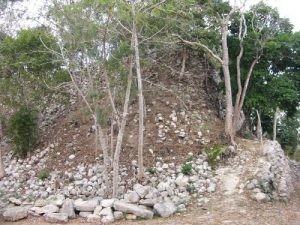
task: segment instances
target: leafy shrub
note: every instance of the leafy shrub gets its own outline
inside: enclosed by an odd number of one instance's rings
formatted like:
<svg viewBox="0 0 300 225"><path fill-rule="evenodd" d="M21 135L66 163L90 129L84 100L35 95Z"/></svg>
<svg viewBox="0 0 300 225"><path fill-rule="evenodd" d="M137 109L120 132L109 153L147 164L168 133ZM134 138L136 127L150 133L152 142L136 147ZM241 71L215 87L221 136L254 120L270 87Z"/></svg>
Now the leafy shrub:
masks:
<svg viewBox="0 0 300 225"><path fill-rule="evenodd" d="M192 184L188 184L186 188L187 192L192 193L193 193L197 190L196 189Z"/></svg>
<svg viewBox="0 0 300 225"><path fill-rule="evenodd" d="M152 167L147 167L146 170L146 172L148 172L153 175L154 174L156 173L156 169Z"/></svg>
<svg viewBox="0 0 300 225"><path fill-rule="evenodd" d="M300 148L298 147L295 152L294 155L294 159L298 162L300 162Z"/></svg>
<svg viewBox="0 0 300 225"><path fill-rule="evenodd" d="M45 168L46 169L42 169L39 173L38 178L43 181L49 177L50 173L50 171L49 170Z"/></svg>
<svg viewBox="0 0 300 225"><path fill-rule="evenodd" d="M192 162L193 160L193 156L191 155L190 154L187 158L186 162Z"/></svg>
<svg viewBox="0 0 300 225"><path fill-rule="evenodd" d="M216 146L217 147L207 148L206 147L205 152L207 156L207 159L210 165L214 168L216 165L217 160L222 154L224 150L223 148Z"/></svg>
<svg viewBox="0 0 300 225"><path fill-rule="evenodd" d="M11 139L13 142L15 146L15 154L19 156L24 157L26 156L28 152L32 151L37 144L38 142L38 121L36 112L26 107L21 107L21 109L13 114L9 120L8 123L8 135Z"/></svg>
<svg viewBox="0 0 300 225"><path fill-rule="evenodd" d="M184 175L190 175L192 171L192 163L186 163L182 166L181 171Z"/></svg>

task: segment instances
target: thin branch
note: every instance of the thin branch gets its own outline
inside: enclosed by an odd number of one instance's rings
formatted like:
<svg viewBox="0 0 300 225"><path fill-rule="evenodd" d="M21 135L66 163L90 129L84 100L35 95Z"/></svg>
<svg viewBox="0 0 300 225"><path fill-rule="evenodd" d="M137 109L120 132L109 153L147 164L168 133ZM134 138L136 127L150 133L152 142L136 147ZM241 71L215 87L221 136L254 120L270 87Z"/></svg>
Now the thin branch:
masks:
<svg viewBox="0 0 300 225"><path fill-rule="evenodd" d="M165 25L164 27L155 33L151 36L147 38L146 38L141 41L140 41L139 45L140 44L146 41L151 39L158 34L162 32L161 31L168 25Z"/></svg>
<svg viewBox="0 0 300 225"><path fill-rule="evenodd" d="M223 60L210 49L210 48L203 44L199 42L193 42L185 40L181 37L178 35L174 35L174 34L172 35L178 38L183 42L190 45L194 46L198 46L203 48L206 51L213 57L221 64L223 64Z"/></svg>

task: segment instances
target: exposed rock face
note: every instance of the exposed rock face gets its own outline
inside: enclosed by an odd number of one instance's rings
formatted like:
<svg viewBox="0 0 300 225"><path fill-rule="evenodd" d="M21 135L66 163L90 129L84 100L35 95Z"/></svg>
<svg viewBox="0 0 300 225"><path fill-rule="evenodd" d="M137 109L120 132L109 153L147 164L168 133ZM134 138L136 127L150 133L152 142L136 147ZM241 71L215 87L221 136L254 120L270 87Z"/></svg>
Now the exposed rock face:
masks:
<svg viewBox="0 0 300 225"><path fill-rule="evenodd" d="M157 203L154 205L154 209L157 214L162 217L167 217L175 213L177 209L174 203L172 202L163 202L161 203Z"/></svg>
<svg viewBox="0 0 300 225"><path fill-rule="evenodd" d="M124 213L131 213L135 215L143 218L147 218L149 219L153 218L153 212L150 210L146 209L143 207L137 205L126 203L127 202L116 201L114 204L114 209L118 211L120 211Z"/></svg>
<svg viewBox="0 0 300 225"><path fill-rule="evenodd" d="M264 157L259 159L259 165L258 170L256 174L256 180L253 181L252 184L249 184L249 189L253 187L259 188L262 193L266 194L269 198L282 200L284 201L288 201L293 191L292 178L292 173L289 165L289 161L285 155L280 145L277 141L266 141L264 144L263 151Z"/></svg>
<svg viewBox="0 0 300 225"><path fill-rule="evenodd" d="M10 208L6 209L3 214L3 218L7 221L17 221L26 218L28 215L28 208L26 207L14 207Z"/></svg>

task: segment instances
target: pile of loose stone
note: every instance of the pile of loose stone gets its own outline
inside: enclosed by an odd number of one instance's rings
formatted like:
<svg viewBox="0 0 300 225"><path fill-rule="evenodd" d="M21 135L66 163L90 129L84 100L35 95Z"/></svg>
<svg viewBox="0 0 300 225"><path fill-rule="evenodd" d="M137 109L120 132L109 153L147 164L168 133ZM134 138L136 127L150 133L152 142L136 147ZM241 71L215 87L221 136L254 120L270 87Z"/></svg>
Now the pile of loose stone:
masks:
<svg viewBox="0 0 300 225"><path fill-rule="evenodd" d="M196 144L202 144L204 145L210 143L210 138L205 137L204 133L205 134L209 134L210 130L205 130L205 133L201 131L202 125L204 128L204 122L207 118L207 115L203 114L200 115L197 111L193 112L189 112L184 110L178 111L173 109L169 115L163 115L162 113L158 113L155 118L155 123L158 129L157 134L158 139L157 140L158 143L162 143L168 141L172 142L177 141L178 143L191 145ZM197 128L193 130L193 123L197 124ZM173 108L177 105L170 106ZM169 105L168 101L166 104Z"/></svg>
<svg viewBox="0 0 300 225"><path fill-rule="evenodd" d="M175 163L165 163L160 158L153 168L147 168L144 181L138 184L136 179L125 180L125 176L128 176L126 167L121 169L120 174L121 179L118 199L103 199L105 187L103 176L103 168L100 164L90 165L80 165L76 167L74 171L56 172L52 172L46 180L42 181L38 179L36 174L33 169L34 166L42 166L47 153L53 146L50 147L27 160L14 161L6 170L8 176L0 181L1 190L4 194L1 198L4 206L3 211L4 220L15 221L26 217L30 214L36 216L44 216L46 221L51 222L65 222L69 219L75 218L76 216L85 217L90 222L110 222L124 218L128 219L145 218L151 218L155 215L164 217L169 216L177 212L184 212L193 198L200 205L204 204L209 200L208 195L216 189L217 178L213 177L211 169L206 160L206 155L193 156L190 152L189 157L190 161L185 164L191 164L192 168L187 174L182 174L182 169L183 165L175 165ZM136 162L133 161L131 170L136 171ZM63 179L69 178L69 184L63 183ZM21 195L17 198L13 196L17 193ZM10 204L4 204L8 198ZM32 161L33 167L27 166L32 164L27 161ZM92 190L87 191L90 186Z"/></svg>
<svg viewBox="0 0 300 225"><path fill-rule="evenodd" d="M293 191L292 174L288 159L285 155L280 145L277 141L268 141L270 140L264 142L263 153L263 157L259 158L258 161L257 170L255 171L254 178L249 181L246 187L253 192L253 198L259 201L272 200L270 199L288 201Z"/></svg>

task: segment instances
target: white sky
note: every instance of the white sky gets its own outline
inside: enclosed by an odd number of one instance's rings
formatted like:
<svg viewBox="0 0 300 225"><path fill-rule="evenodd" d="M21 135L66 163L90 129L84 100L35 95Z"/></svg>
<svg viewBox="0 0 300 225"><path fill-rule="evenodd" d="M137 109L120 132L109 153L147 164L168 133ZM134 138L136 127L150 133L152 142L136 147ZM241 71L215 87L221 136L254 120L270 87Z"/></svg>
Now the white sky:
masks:
<svg viewBox="0 0 300 225"><path fill-rule="evenodd" d="M289 18L291 22L294 26L294 31L300 31L300 0L265 0L266 3L274 7L277 7L279 11L281 16ZM38 13L42 7L46 0L24 0L20 9L25 10L30 13L26 14L30 17L37 17ZM248 6L259 2L261 0L247 0L247 4ZM26 21L22 20L22 26L24 26L32 24L32 21ZM234 0L229 0L230 2L234 2ZM52 0L48 0L49 3ZM236 1L239 2L239 0Z"/></svg>
<svg viewBox="0 0 300 225"><path fill-rule="evenodd" d="M278 8L279 14L280 12L281 17L285 17L290 19L291 22L294 26L294 31L300 31L300 0L265 0L266 3L271 6L274 7ZM250 5L258 3L261 0L247 0L247 5ZM232 2L233 2L233 0L229 0Z"/></svg>

